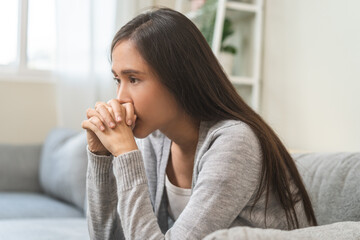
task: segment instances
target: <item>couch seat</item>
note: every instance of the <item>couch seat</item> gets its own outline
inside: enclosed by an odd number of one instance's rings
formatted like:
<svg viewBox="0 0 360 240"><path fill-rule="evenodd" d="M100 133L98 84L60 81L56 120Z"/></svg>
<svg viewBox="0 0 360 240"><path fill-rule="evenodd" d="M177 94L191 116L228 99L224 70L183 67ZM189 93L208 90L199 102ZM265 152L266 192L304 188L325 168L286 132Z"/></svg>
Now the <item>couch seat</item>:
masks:
<svg viewBox="0 0 360 240"><path fill-rule="evenodd" d="M67 203L50 197L40 193L26 192L0 192L0 220L7 219L42 218L79 218L84 217L82 210L75 207Z"/></svg>
<svg viewBox="0 0 360 240"><path fill-rule="evenodd" d="M57 218L59 219L51 218L36 218L34 219L9 219L11 220L0 219L0 239L13 240L25 239L28 240L90 240L88 233L86 219L84 218Z"/></svg>

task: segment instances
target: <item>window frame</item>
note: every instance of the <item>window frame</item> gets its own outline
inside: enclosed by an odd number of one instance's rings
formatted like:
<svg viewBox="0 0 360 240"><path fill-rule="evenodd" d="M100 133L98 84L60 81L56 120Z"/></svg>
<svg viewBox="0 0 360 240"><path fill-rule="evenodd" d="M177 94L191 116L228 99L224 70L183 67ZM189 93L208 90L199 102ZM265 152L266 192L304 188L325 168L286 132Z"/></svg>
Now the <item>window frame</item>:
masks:
<svg viewBox="0 0 360 240"><path fill-rule="evenodd" d="M29 69L27 65L27 36L28 22L29 0L18 0L18 24L17 47L17 53L16 60L14 65L0 65L0 81L21 82L54 82L53 71L49 70L45 70Z"/></svg>

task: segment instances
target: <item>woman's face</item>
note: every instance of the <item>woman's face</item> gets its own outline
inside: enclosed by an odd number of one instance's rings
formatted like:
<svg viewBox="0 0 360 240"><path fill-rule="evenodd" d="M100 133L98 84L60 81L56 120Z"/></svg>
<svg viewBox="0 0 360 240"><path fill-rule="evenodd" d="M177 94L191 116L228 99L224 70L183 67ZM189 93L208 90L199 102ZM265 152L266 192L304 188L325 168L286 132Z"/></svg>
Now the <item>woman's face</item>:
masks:
<svg viewBox="0 0 360 240"><path fill-rule="evenodd" d="M117 99L122 103L133 103L135 112L137 116L136 124L133 132L135 137L139 138L143 138L158 129L166 129L171 128L172 125L181 113L180 109L173 95L168 91L166 87L162 85L150 67L142 57L131 40L126 40L118 43L113 50L112 55L112 71L119 84L117 87Z"/></svg>

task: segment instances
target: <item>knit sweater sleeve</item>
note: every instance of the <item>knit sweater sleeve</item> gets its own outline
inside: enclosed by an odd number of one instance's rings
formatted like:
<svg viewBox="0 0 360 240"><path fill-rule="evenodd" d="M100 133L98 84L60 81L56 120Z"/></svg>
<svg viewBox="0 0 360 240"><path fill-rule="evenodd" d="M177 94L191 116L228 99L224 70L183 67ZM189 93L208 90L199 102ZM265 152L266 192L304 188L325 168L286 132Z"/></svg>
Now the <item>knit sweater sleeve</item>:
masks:
<svg viewBox="0 0 360 240"><path fill-rule="evenodd" d="M212 134L208 150L202 155L198 178L191 197L187 205L171 229L163 235L158 224L150 201L142 156L139 150L126 153L114 158L113 163L117 185L118 203L118 211L126 239L200 239L219 229L228 228L249 201L256 189L261 168L260 151L256 137L248 128L244 128L237 125L237 127L229 127L221 129Z"/></svg>
<svg viewBox="0 0 360 240"><path fill-rule="evenodd" d="M86 185L88 198L87 215L88 230L91 239L97 239L101 240L108 239L124 239L124 237L119 217L116 210L118 198L117 198L115 177L114 177L112 164L113 156L99 156L92 153L87 148L88 157L87 180Z"/></svg>

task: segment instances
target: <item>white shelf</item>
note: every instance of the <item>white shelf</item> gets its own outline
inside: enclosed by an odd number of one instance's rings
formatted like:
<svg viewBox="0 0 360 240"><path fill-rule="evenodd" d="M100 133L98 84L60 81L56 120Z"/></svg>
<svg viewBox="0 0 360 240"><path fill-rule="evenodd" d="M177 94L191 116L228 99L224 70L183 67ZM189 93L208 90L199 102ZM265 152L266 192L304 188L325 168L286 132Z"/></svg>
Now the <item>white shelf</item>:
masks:
<svg viewBox="0 0 360 240"><path fill-rule="evenodd" d="M230 15L234 16L231 18L237 18L239 17L240 19L245 18L251 16L253 16L254 13L258 13L260 8L256 5L247 3L244 3L232 1L228 1L226 4L226 10L235 11L237 12L235 13L230 13ZM202 16L203 13L201 9L197 10L188 12L184 15L188 18L194 21L195 20L199 17ZM214 10L215 10L217 6L215 4L214 6Z"/></svg>
<svg viewBox="0 0 360 240"><path fill-rule="evenodd" d="M185 16L191 20L195 20L197 18L201 16L201 11L191 11L185 14Z"/></svg>
<svg viewBox="0 0 360 240"><path fill-rule="evenodd" d="M197 9L199 10L191 11L190 11L184 14L185 16L191 20L195 20L203 15L203 13L202 9ZM214 9L212 10L216 11L217 5L213 5L211 9Z"/></svg>
<svg viewBox="0 0 360 240"><path fill-rule="evenodd" d="M230 77L229 76L230 80L233 84L241 85L245 85L252 86L255 84L255 79L248 77L231 76Z"/></svg>
<svg viewBox="0 0 360 240"><path fill-rule="evenodd" d="M216 15L214 27L213 39L211 47L216 57L219 57L222 41L222 35L224 22L225 18L229 18L236 26L234 30L236 33L230 41L238 42L242 49L238 52L236 56L239 66L233 69L235 71L228 74L230 80L244 99L255 111L259 111L260 87L260 76L262 32L263 10L263 4L264 0L248 1L224 0L217 0L213 10L216 11ZM190 19L196 23L204 13L201 9L191 12L187 12L185 15ZM186 0L176 0L184 2ZM177 6L181 6L179 2Z"/></svg>
<svg viewBox="0 0 360 240"><path fill-rule="evenodd" d="M239 2L233 1L227 1L226 6L227 9L239 11L243 11L250 12L254 13L259 12L259 7L257 5L246 3Z"/></svg>

